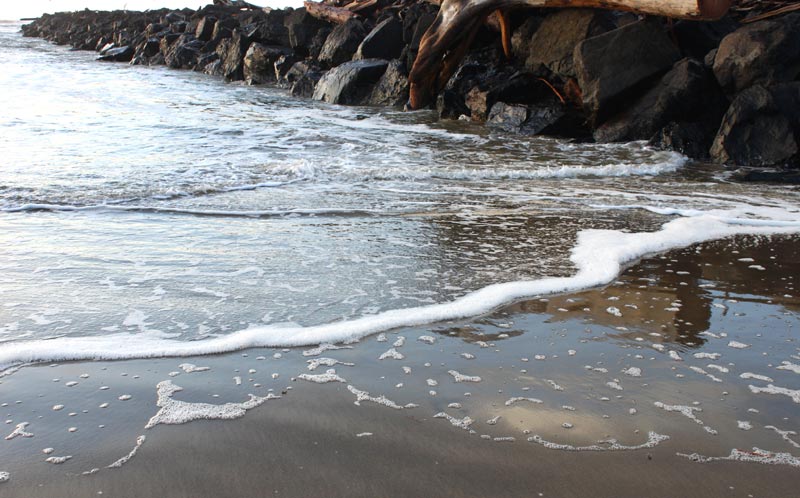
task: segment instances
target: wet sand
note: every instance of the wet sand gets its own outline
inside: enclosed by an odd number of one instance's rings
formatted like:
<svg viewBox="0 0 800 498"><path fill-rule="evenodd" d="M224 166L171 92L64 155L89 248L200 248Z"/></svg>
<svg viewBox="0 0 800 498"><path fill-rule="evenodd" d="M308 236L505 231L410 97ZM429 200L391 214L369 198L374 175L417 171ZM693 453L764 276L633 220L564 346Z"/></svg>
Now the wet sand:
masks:
<svg viewBox="0 0 800 498"><path fill-rule="evenodd" d="M800 457L800 435L785 440L774 429L800 432L800 404L784 393L752 392L770 385L796 390L800 376L784 365L799 365L800 238L748 238L711 242L638 262L606 288L524 301L478 319L396 331L313 356L310 348L253 350L198 358L69 363L26 367L0 381L0 403L7 436L21 423L31 436L0 440L0 471L10 472L9 482L0 483L0 497L74 497L97 496L144 497L343 496L758 497L796 496L800 467L731 461L697 462L676 453L726 457L733 449L778 451ZM171 398L192 403L243 403L252 395L278 395L234 420L203 420L143 429L158 410L155 384L167 380L185 389ZM646 443L650 431L670 437L649 448L615 451L567 451L527 441L534 436L561 445L611 447L608 438L630 447ZM315 383L297 376L323 374L331 367L345 382ZM383 395L402 409L358 399L348 386L374 397ZM135 455L119 468L105 468L133 449L140 434L147 437ZM355 365L323 365L309 371L308 360L330 358ZM187 373L178 365L192 363L210 370ZM73 456L61 465L44 462L50 456ZM434 416L444 412L467 429Z"/></svg>

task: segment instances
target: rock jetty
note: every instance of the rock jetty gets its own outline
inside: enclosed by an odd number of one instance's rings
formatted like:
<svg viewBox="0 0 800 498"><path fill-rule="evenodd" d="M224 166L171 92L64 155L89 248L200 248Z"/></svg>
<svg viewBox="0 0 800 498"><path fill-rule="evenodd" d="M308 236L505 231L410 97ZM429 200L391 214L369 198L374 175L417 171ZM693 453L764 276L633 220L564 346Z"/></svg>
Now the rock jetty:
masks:
<svg viewBox="0 0 800 498"><path fill-rule="evenodd" d="M696 159L739 169L743 179L799 181L800 177L800 14L791 2L739 2L722 19L712 22L684 21L595 9L523 9L510 13L510 58L505 56L498 25L491 16L463 45L464 55L448 80L440 83L430 104L442 118L478 121L504 132L528 135L541 134L602 142L645 140L658 147L678 151ZM252 85L275 85L287 88L292 95L346 105L404 106L409 98L408 75L416 57L421 39L437 17L438 4L420 0L360 0L346 4L336 0L320 4L306 3L306 8L277 10L228 1L193 10L114 11L110 12L84 11L45 15L22 27L24 36L38 37L81 50L97 50L99 60L191 70Z"/></svg>

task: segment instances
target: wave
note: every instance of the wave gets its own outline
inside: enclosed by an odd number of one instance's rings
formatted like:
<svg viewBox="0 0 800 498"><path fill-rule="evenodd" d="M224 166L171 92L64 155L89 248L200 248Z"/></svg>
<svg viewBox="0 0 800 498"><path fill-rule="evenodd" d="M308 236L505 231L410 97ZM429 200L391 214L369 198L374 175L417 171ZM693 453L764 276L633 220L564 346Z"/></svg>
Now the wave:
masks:
<svg viewBox="0 0 800 498"><path fill-rule="evenodd" d="M132 206L110 205L105 204L82 206L54 204L26 204L19 206L0 209L0 211L10 213L29 212L131 212L216 217L263 218L274 218L290 216L338 216L342 217L373 216L382 216L404 214L377 210L363 209L329 208L306 209L266 210L221 210L142 206Z"/></svg>
<svg viewBox="0 0 800 498"><path fill-rule="evenodd" d="M49 340L23 341L4 344L0 350L0 371L29 363L81 360L115 360L141 358L191 356L222 353L256 347L289 347L354 341L373 334L403 327L421 326L433 323L479 316L515 301L536 296L578 291L606 284L614 280L626 265L646 255L676 249L703 242L738 235L800 234L800 217L788 212L782 219L770 219L766 217L770 212L761 213L750 207L750 214L761 218L726 216L704 213L680 217L667 222L656 232L627 233L622 231L590 229L579 233L576 246L571 250L571 260L578 270L573 276L544 278L538 280L501 283L488 286L450 302L404 309L397 309L352 320L307 327L297 326L286 327L264 326L241 330L228 335L200 341L185 342L144 335L117 334L87 337L62 337Z"/></svg>

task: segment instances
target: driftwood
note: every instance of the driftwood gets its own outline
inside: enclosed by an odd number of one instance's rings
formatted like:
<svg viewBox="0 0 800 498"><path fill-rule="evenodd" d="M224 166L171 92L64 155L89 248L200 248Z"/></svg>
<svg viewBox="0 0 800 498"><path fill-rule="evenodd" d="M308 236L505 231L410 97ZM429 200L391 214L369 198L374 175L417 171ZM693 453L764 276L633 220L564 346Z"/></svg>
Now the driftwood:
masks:
<svg viewBox="0 0 800 498"><path fill-rule="evenodd" d="M305 1L304 5L307 13L316 18L336 24L343 24L350 19L359 17L356 13L346 8L313 1Z"/></svg>
<svg viewBox="0 0 800 498"><path fill-rule="evenodd" d="M637 13L663 16L672 18L698 20L712 20L722 17L730 8L732 0L442 0L438 15L421 40L419 50L409 76L410 86L410 108L418 109L426 105L430 95L442 88L458 65L476 31L488 16L496 11L500 11L499 22L503 38L504 49L508 55L509 29L503 13L509 9L521 7L588 7L627 11Z"/></svg>

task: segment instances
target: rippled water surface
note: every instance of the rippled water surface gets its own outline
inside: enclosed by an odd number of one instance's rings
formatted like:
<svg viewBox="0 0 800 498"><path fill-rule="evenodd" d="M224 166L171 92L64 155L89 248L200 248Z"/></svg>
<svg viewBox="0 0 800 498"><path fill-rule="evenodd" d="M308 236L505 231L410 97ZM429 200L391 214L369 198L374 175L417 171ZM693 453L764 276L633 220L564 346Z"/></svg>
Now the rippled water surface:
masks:
<svg viewBox="0 0 800 498"><path fill-rule="evenodd" d="M0 341L130 333L166 338L201 339L262 325L316 325L393 310L447 302L494 283L570 275L577 271L569 256L580 231L593 228L639 232L656 231L679 210L685 217L708 213L797 222L797 191L782 187L763 188L733 184L674 153L654 150L640 143L606 145L498 135L467 123L437 121L431 112L406 113L382 108L348 108L292 98L284 90L228 84L198 73L95 62L93 53L72 51L18 35L18 25L0 25L0 250Z"/></svg>

